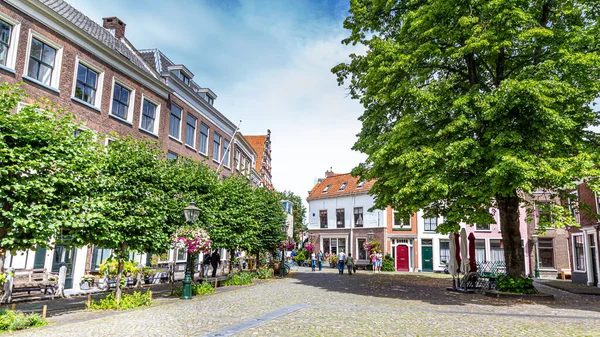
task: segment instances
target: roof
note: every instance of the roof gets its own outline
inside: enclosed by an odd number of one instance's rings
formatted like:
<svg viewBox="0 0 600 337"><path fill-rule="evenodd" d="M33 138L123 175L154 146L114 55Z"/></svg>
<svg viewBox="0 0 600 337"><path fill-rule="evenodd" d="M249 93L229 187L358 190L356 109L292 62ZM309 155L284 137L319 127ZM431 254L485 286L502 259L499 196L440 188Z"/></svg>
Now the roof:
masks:
<svg viewBox="0 0 600 337"><path fill-rule="evenodd" d="M261 167L265 149L265 144L267 137L266 135L255 135L251 136L244 136L244 137L257 154L258 157L256 161L256 165L255 169L258 173L259 172Z"/></svg>
<svg viewBox="0 0 600 337"><path fill-rule="evenodd" d="M126 43L118 39L105 28L88 17L63 0L38 0L43 4L103 44L107 46L127 59L132 63L145 72L154 75L145 64L143 60L138 56L136 52L129 48Z"/></svg>
<svg viewBox="0 0 600 337"><path fill-rule="evenodd" d="M358 194L364 194L368 193L376 180L366 181L361 189L358 187L360 180L348 173L343 174L334 174L317 183L310 192L307 200L327 198ZM345 182L346 184L345 188L341 191L340 188ZM325 194L323 192L329 184L329 188Z"/></svg>

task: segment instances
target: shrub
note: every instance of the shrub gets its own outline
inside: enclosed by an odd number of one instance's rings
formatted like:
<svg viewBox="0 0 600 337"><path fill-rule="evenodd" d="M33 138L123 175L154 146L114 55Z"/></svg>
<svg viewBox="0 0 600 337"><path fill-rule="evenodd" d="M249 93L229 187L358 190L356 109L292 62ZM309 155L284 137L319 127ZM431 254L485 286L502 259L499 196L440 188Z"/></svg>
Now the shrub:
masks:
<svg viewBox="0 0 600 337"><path fill-rule="evenodd" d="M191 284L192 296L196 296L201 295L213 293L215 292L215 290L211 283L202 283L200 284ZM182 287L178 287L174 289L174 296L179 297L182 295Z"/></svg>
<svg viewBox="0 0 600 337"><path fill-rule="evenodd" d="M274 270L270 268L266 267L267 268L259 268L254 276L259 279L263 279L272 278L274 275Z"/></svg>
<svg viewBox="0 0 600 337"><path fill-rule="evenodd" d="M300 263L303 262L307 260L307 252L303 250L299 250L297 253L296 258L296 262Z"/></svg>
<svg viewBox="0 0 600 337"><path fill-rule="evenodd" d="M139 307L146 306L150 306L152 303L151 292L149 291L144 293L140 292L134 292L131 294L123 294L119 306L119 310L127 310ZM117 309L116 300L113 292L104 298L97 301L93 301L88 309L97 310L113 310Z"/></svg>
<svg viewBox="0 0 600 337"><path fill-rule="evenodd" d="M508 292L522 294L534 294L538 292L533 285L533 279L529 278L514 278L508 274L503 276L499 276L498 278L496 287L498 291L504 292Z"/></svg>
<svg viewBox="0 0 600 337"><path fill-rule="evenodd" d="M247 285L252 283L252 274L247 272L241 272L243 273L236 274L229 280L222 282L222 285L226 286L239 285Z"/></svg>
<svg viewBox="0 0 600 337"><path fill-rule="evenodd" d="M116 277L118 269L118 261L115 259L109 259L99 265L101 274L104 275L108 269L109 275L112 279L112 277ZM132 261L125 261L123 268L123 275L125 276L129 275L134 276L138 273L138 268L136 262Z"/></svg>
<svg viewBox="0 0 600 337"><path fill-rule="evenodd" d="M22 330L31 327L43 326L48 323L38 314L32 314L26 315L22 313L16 313L13 311L4 309L0 309L0 332Z"/></svg>
<svg viewBox="0 0 600 337"><path fill-rule="evenodd" d="M386 254L382 262L382 266L381 270L384 271L395 271L394 265L394 261L390 254Z"/></svg>

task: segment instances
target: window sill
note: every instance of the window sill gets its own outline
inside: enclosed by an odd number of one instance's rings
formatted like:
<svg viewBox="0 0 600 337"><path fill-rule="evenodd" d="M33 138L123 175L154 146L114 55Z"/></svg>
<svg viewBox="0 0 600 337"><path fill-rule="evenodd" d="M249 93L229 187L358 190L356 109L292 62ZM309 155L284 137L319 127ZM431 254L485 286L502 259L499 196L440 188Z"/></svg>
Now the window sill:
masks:
<svg viewBox="0 0 600 337"><path fill-rule="evenodd" d="M159 137L158 134L152 132L141 128L139 128L140 132L141 130L142 132L157 138Z"/></svg>
<svg viewBox="0 0 600 337"><path fill-rule="evenodd" d="M130 126L133 126L132 122L131 122L120 117L111 113L109 113L108 116L117 120Z"/></svg>
<svg viewBox="0 0 600 337"><path fill-rule="evenodd" d="M173 135L169 135L169 137L170 139L179 143L182 144L182 141L181 140L177 138L172 136Z"/></svg>
<svg viewBox="0 0 600 337"><path fill-rule="evenodd" d="M80 99L75 97L71 97L71 100L77 103L87 107L94 110L98 112L102 112L101 111L99 108Z"/></svg>
<svg viewBox="0 0 600 337"><path fill-rule="evenodd" d="M582 274L588 273L584 270L574 270L571 272L580 273L584 273Z"/></svg>
<svg viewBox="0 0 600 337"><path fill-rule="evenodd" d="M60 93L60 90L56 88L45 84L35 79L25 75L22 75L22 79L26 80L30 82L38 85L42 87L52 91L56 93Z"/></svg>
<svg viewBox="0 0 600 337"><path fill-rule="evenodd" d="M218 163L216 164L220 164L220 162L216 159L213 158L213 162Z"/></svg>
<svg viewBox="0 0 600 337"><path fill-rule="evenodd" d="M491 230L477 230L476 228L475 232L484 233L490 233L493 231Z"/></svg>
<svg viewBox="0 0 600 337"><path fill-rule="evenodd" d="M200 151L198 151L199 154L204 156L206 157L209 155L207 153Z"/></svg>
<svg viewBox="0 0 600 337"><path fill-rule="evenodd" d="M10 73L15 74L16 74L16 71L13 69L6 66L0 64L0 70L3 70Z"/></svg>
<svg viewBox="0 0 600 337"><path fill-rule="evenodd" d="M392 228L392 231L410 231L413 229L411 228L403 229L401 228Z"/></svg>
<svg viewBox="0 0 600 337"><path fill-rule="evenodd" d="M558 272L558 270L553 268L547 268L539 267L539 271L544 272Z"/></svg>
<svg viewBox="0 0 600 337"><path fill-rule="evenodd" d="M195 151L197 150L193 147L187 144L185 144L185 147L194 151Z"/></svg>

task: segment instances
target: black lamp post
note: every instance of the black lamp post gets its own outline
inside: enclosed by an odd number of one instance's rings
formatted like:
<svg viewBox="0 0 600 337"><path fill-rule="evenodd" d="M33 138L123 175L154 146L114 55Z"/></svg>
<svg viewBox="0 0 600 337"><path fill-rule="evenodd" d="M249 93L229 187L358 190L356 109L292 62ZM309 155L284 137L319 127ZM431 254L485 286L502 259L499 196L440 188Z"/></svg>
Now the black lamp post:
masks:
<svg viewBox="0 0 600 337"><path fill-rule="evenodd" d="M535 262L535 266L534 273L535 278L540 278L539 264L538 255L538 236L537 234L533 234L532 236L532 240L534 244Z"/></svg>
<svg viewBox="0 0 600 337"><path fill-rule="evenodd" d="M281 255L280 274L281 278L285 277L284 276L284 269L285 267L284 262L285 252L285 248L286 247L282 246L281 251ZM287 240L287 231L289 226L284 222L282 226L281 225L281 229Z"/></svg>
<svg viewBox="0 0 600 337"><path fill-rule="evenodd" d="M188 251L187 256L185 274L182 284L182 292L181 299L187 300L192 299L192 295L191 286L192 280L191 276L192 262L193 260L191 255ZM200 211L196 206L194 202L190 202L188 206L183 209L185 218L188 224L192 224L197 221Z"/></svg>

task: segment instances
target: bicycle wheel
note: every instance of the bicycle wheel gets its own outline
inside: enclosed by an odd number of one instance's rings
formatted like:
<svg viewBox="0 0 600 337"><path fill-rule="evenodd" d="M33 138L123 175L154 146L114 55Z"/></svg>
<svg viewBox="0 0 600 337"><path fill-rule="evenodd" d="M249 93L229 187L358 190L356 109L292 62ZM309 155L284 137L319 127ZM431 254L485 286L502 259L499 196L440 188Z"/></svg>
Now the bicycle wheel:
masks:
<svg viewBox="0 0 600 337"><path fill-rule="evenodd" d="M284 276L289 274L290 270L290 266L286 264L284 267Z"/></svg>

